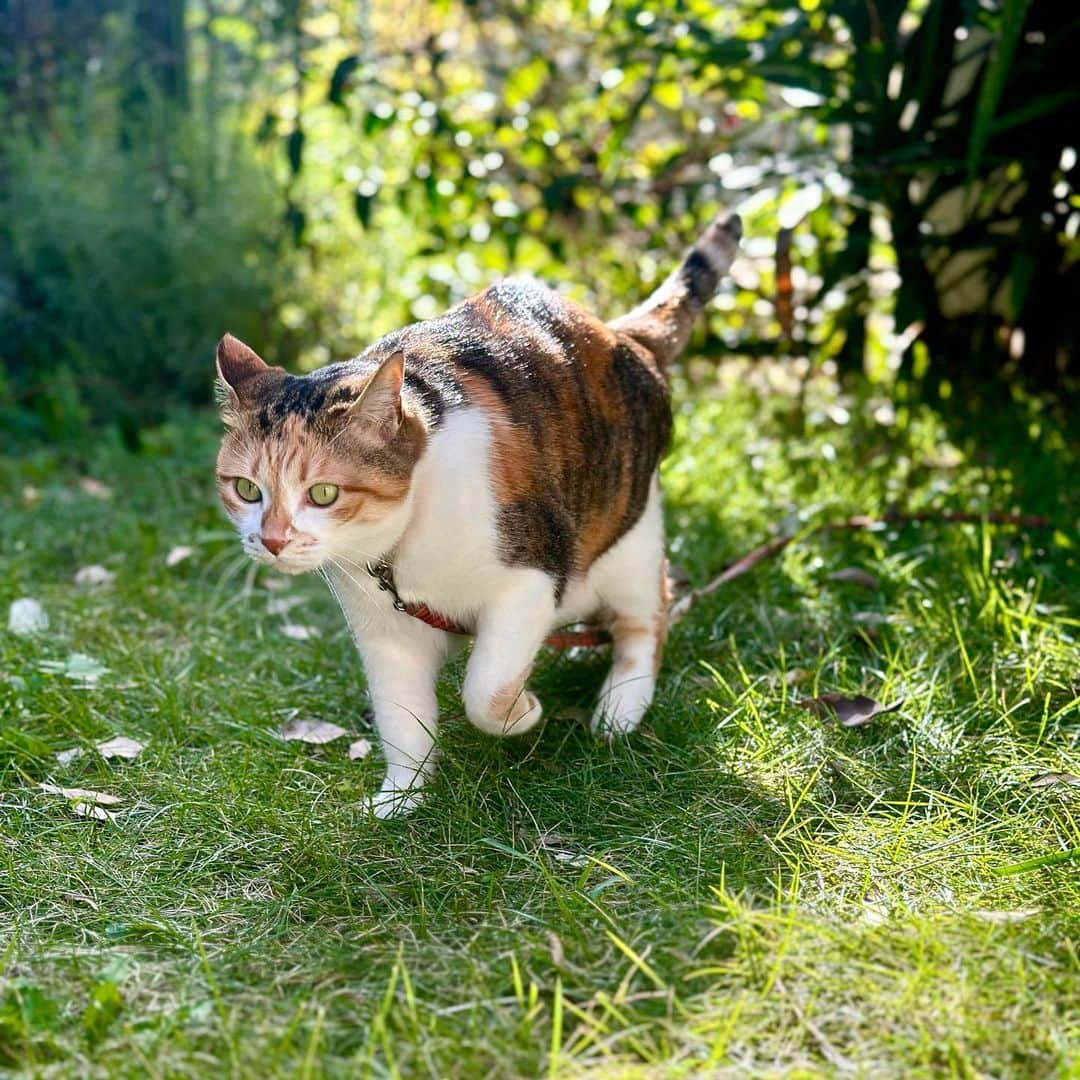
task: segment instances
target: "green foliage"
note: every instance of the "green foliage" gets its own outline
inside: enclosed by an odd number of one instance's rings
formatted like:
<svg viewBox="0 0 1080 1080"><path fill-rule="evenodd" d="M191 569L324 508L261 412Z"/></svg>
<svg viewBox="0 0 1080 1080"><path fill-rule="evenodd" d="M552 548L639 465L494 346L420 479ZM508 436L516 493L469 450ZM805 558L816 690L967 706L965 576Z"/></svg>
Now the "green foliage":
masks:
<svg viewBox="0 0 1080 1080"><path fill-rule="evenodd" d="M246 140L186 121L163 137L139 139L121 150L115 128L80 124L72 117L48 139L25 135L5 140L5 180L0 193L0 321L5 327L0 354L6 376L4 401L28 407L39 430L54 437L89 415L93 419L158 418L176 403L206 402L211 384L213 346L226 328L268 348L281 338L274 317L281 278L278 259L280 214L273 185L254 160Z"/></svg>
<svg viewBox="0 0 1080 1080"><path fill-rule="evenodd" d="M837 2L749 0L724 5L562 0L554 4L372 3L171 0L114 12L111 0L73 0L72 19L57 21L50 46L16 28L0 54L0 90L14 106L0 138L0 313L5 323L3 400L36 406L32 420L8 412L12 427L57 433L92 416L152 417L167 400L206 400L209 345L226 326L283 361L309 368L355 351L404 322L428 316L507 272L537 273L612 316L638 301L720 206L738 208L748 221L745 255L714 313L710 350L836 358L886 382L905 364L938 382L1015 367L1051 386L1063 382L1076 341L1080 205L1076 155L1065 120L1078 102L1071 64L1080 18L1046 0ZM791 272L776 273L777 235L790 235ZM26 79L45 68L50 74L31 94Z"/></svg>

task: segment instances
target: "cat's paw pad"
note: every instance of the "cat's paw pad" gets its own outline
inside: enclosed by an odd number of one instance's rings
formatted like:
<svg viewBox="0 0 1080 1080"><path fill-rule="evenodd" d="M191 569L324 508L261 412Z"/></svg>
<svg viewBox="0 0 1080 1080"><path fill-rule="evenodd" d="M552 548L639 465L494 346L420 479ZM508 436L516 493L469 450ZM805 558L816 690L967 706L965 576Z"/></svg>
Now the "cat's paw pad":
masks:
<svg viewBox="0 0 1080 1080"><path fill-rule="evenodd" d="M423 791L416 789L402 789L393 788L381 790L369 798L364 805L373 814L375 818L383 820L407 815L420 806L423 800Z"/></svg>

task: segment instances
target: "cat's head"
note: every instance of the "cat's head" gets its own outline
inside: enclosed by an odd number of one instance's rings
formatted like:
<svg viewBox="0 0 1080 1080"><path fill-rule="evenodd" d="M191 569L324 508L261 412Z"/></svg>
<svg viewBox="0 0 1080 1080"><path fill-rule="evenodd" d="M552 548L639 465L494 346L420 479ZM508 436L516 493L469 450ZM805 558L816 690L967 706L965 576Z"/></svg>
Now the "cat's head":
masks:
<svg viewBox="0 0 1080 1080"><path fill-rule="evenodd" d="M412 473L426 442L425 426L403 403L404 356L399 351L367 366L357 362L332 366L298 378L265 363L253 350L228 334L217 349L218 394L226 429L217 460L217 485L223 505L238 530L245 552L257 561L289 573L299 573L336 563L343 573L355 576L367 560L377 560L398 541L408 516Z"/></svg>

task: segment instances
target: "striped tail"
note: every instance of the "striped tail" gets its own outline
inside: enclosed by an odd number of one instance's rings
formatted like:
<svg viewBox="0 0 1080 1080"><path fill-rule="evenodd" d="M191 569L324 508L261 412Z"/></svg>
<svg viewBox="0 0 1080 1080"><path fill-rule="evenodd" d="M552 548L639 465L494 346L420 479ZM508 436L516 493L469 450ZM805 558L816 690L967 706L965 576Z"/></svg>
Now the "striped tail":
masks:
<svg viewBox="0 0 1080 1080"><path fill-rule="evenodd" d="M721 278L726 274L737 252L742 230L741 220L736 214L713 221L680 264L647 300L629 313L610 323L611 328L630 337L650 350L662 372L681 352L687 343L697 316L715 293Z"/></svg>

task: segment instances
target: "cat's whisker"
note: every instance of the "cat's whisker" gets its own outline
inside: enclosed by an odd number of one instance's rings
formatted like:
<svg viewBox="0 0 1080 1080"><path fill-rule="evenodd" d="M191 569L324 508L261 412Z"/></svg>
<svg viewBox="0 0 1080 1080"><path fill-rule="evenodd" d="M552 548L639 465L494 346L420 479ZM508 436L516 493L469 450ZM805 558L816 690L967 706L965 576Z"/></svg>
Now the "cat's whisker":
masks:
<svg viewBox="0 0 1080 1080"><path fill-rule="evenodd" d="M358 580L339 562L334 558L328 559L335 568L353 583L366 599L373 601L376 599L374 595L362 581Z"/></svg>

